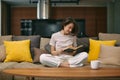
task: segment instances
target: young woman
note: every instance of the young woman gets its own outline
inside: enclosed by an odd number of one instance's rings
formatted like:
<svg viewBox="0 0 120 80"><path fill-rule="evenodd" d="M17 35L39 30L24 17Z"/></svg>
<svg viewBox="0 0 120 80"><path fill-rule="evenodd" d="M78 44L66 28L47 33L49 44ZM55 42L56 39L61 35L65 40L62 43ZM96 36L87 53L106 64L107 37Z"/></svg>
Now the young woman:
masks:
<svg viewBox="0 0 120 80"><path fill-rule="evenodd" d="M78 46L76 44L76 35L78 31L78 27L75 21L75 20L72 19L72 18L68 18L63 21L63 22L61 31L57 32L53 34L52 35L52 36L49 43L51 46L51 54L43 54L40 56L40 60L41 64L51 67L78 67L83 66L83 65L86 60L88 56L89 55L85 52L78 53L74 56L72 56L76 53L74 52L73 52L66 54L66 52L64 52L65 49L69 47L74 47Z"/></svg>

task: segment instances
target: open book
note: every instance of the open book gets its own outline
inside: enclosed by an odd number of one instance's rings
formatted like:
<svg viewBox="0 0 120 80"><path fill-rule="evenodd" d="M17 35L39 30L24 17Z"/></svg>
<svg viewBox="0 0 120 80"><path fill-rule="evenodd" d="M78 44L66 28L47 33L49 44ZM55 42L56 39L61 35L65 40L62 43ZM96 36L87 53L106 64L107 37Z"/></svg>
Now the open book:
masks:
<svg viewBox="0 0 120 80"><path fill-rule="evenodd" d="M77 47L71 47L64 50L64 52L71 52L76 51L82 47L84 46L82 45L81 45Z"/></svg>

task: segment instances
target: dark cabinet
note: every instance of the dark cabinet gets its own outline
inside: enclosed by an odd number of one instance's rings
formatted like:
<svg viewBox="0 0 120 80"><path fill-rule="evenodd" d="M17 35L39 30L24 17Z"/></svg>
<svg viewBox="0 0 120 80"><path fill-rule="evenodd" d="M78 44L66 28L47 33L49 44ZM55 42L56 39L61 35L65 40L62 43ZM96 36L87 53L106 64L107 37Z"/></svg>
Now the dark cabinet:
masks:
<svg viewBox="0 0 120 80"><path fill-rule="evenodd" d="M21 35L32 35L32 20L30 20L22 19L21 22Z"/></svg>

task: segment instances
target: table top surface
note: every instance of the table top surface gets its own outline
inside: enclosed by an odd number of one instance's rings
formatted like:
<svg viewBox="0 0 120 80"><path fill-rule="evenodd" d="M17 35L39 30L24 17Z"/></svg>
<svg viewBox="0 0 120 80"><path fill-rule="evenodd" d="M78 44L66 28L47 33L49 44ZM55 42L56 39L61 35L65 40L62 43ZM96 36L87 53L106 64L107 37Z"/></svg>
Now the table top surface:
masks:
<svg viewBox="0 0 120 80"><path fill-rule="evenodd" d="M120 68L100 68L96 70L92 70L91 68L16 68L14 69L7 69L3 70L3 72L8 74L22 76L26 76L37 77L41 77L56 78L87 78L102 77L110 77L108 78L113 77L120 77Z"/></svg>

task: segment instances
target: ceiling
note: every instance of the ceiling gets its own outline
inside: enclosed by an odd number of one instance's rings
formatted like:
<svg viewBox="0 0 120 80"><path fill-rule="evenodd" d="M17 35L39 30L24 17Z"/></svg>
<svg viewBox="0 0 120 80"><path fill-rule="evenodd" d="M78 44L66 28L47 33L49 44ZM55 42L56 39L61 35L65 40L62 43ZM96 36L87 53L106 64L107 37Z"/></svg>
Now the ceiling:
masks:
<svg viewBox="0 0 120 80"><path fill-rule="evenodd" d="M57 2L63 2L61 3L60 4L70 4L71 2L74 3L76 5L84 4L88 3L86 4L91 3L97 4L95 3L101 4L105 4L109 2L115 2L115 0L50 0L53 1L57 1L55 2L59 1ZM3 1L6 3L10 4L12 6L36 6L38 0L0 0ZM54 4L59 4L59 3L51 3ZM77 3L75 3L73 2L77 1Z"/></svg>

